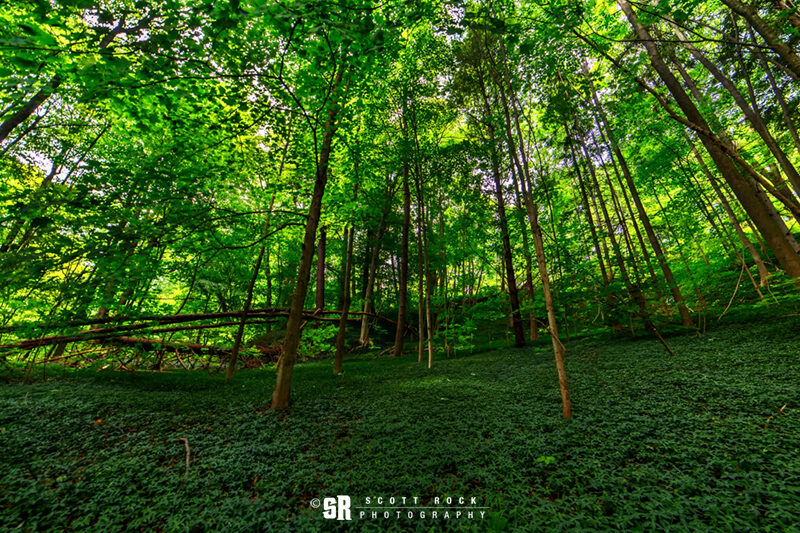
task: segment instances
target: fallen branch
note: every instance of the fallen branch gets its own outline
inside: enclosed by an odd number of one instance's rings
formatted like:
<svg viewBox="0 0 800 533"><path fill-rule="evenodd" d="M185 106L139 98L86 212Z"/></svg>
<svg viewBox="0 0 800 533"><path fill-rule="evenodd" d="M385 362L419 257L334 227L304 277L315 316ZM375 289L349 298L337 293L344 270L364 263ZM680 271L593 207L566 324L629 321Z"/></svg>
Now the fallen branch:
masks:
<svg viewBox="0 0 800 533"><path fill-rule="evenodd" d="M742 261L742 268L734 291L728 304L722 313L717 320L719 321L727 312L731 306L738 291L746 265Z"/></svg>
<svg viewBox="0 0 800 533"><path fill-rule="evenodd" d="M184 479L187 479L188 477L189 468L190 464L190 450L188 442L188 439L182 437L178 439L183 442L185 446L186 453L185 464L186 468L185 472Z"/></svg>
<svg viewBox="0 0 800 533"><path fill-rule="evenodd" d="M184 326L175 326L167 328L155 328L154 325L188 322L198 320L206 320L224 317L234 317L243 315L241 311L222 313L176 315L163 317L150 317L149 321L126 325L103 328L97 328L66 335L53 335L19 341L0 345L0 350L19 349L28 350L39 347L53 344L105 340L120 337L134 331L149 330L150 333L165 333L190 330L209 329L238 325L240 320L211 324ZM268 323L272 322L271 318L286 317L290 313L284 308L268 308L248 312L246 319L248 325ZM339 321L338 317L329 317L319 315L339 315L342 311L303 311L303 320L311 320L332 322ZM359 316L363 315L372 316L386 322L397 325L395 321L374 313L352 312L348 314ZM349 321L357 322L358 318L350 318ZM47 326L53 328L52 323Z"/></svg>
<svg viewBox="0 0 800 533"><path fill-rule="evenodd" d="M107 340L106 343L117 345L128 345L135 346L146 351L158 349L168 350L176 352L181 351L197 355L203 353L211 355L229 355L230 350L214 346L197 344L197 343L173 341L174 342L164 342L158 339L153 339L123 336Z"/></svg>
<svg viewBox="0 0 800 533"><path fill-rule="evenodd" d="M178 361L184 369L188 371L189 369L180 357L178 350L175 350L175 355Z"/></svg>
<svg viewBox="0 0 800 533"><path fill-rule="evenodd" d="M244 313L240 310L209 313L192 313L172 315L154 315L134 317L118 316L68 321L58 326L51 321L45 322L14 324L0 327L0 332L8 332L26 328L45 329L75 327L130 322L149 323L149 325L162 325L211 319L241 317ZM289 309L284 307L250 309L247 313L247 318L288 317ZM318 311L312 310L304 310L303 315L316 316L321 320L321 315L339 315L343 312L339 310ZM389 323L397 325L395 320L374 313L356 312L350 311L349 315L368 315ZM112 331L114 327L94 329L90 331Z"/></svg>

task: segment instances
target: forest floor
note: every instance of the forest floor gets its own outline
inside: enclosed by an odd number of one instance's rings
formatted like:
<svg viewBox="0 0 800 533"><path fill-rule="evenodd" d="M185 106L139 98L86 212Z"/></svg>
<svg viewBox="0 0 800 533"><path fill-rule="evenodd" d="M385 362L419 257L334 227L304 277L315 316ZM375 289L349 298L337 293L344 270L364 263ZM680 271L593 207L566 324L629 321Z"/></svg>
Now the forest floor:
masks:
<svg viewBox="0 0 800 533"><path fill-rule="evenodd" d="M266 409L274 381L274 371L243 371L227 384L221 376L199 372L119 373L48 368L46 379L37 368L30 386L11 379L0 386L0 530L84 530L247 531L364 530L552 531L585 529L706 530L793 529L800 521L800 317L750 323L728 323L704 334L669 337L676 356L668 356L656 340L590 337L567 344L574 420L563 422L552 352L545 347L501 350L451 359L437 359L431 371L416 362L415 353L396 359L363 357L346 360L344 376L332 376L329 360L299 365L294 372L293 411L282 415ZM350 495L352 521L325 520L314 499ZM423 506L427 509L380 511L376 519L356 507L377 506L386 507L394 495L394 506ZM447 496L462 497L474 511L445 509Z"/></svg>

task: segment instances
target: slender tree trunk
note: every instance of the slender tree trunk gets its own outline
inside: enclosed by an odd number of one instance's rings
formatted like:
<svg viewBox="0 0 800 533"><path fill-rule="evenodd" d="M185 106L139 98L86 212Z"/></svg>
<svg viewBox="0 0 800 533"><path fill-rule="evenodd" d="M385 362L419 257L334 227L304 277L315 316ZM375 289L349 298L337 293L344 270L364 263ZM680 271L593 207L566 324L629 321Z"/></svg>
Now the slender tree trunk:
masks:
<svg viewBox="0 0 800 533"><path fill-rule="evenodd" d="M605 128L605 132L617 163L618 163L626 182L628 191L632 198L641 222L672 295L677 305L683 325L688 327L694 325L682 294L663 252L660 241L655 232L649 217L640 198L629 168L620 148L617 140L611 128L593 85L591 85L593 99L601 121ZM583 68L584 75L589 79L586 65L584 63Z"/></svg>
<svg viewBox="0 0 800 533"><path fill-rule="evenodd" d="M511 308L512 322L515 339L515 346L520 347L525 345L525 337L522 325L518 292L514 269L509 236L507 219L505 213L505 205L502 188L499 177L499 172L495 172L494 175L498 214L501 234L505 267Z"/></svg>
<svg viewBox="0 0 800 533"><path fill-rule="evenodd" d="M37 115L31 124L30 124L19 134L12 140L6 144L2 151L3 155L7 153L27 135L36 128L43 118L45 118L49 113L49 109L47 109L42 113Z"/></svg>
<svg viewBox="0 0 800 533"><path fill-rule="evenodd" d="M351 278L354 237L354 228L345 228L345 235L346 247L344 260L345 266L343 280L343 294L342 311L339 322L336 343L336 348L334 362L334 373L342 373L342 364L345 345L345 340L347 317L351 303L350 292L349 287Z"/></svg>
<svg viewBox="0 0 800 533"><path fill-rule="evenodd" d="M584 182L580 175L580 168L577 160L570 133L566 124L564 124L566 135L567 133L567 142L570 148L570 153L575 170L578 176L578 181L583 209L590 231L593 246L598 259L602 279L605 287L609 282L609 278L604 263L601 246L598 238L595 224L589 203L588 196Z"/></svg>
<svg viewBox="0 0 800 533"><path fill-rule="evenodd" d="M243 335L248 313L251 307L254 288L261 266L265 253L267 254L267 262L269 261L268 250L268 242L265 242L260 248L249 285L245 302L243 308L241 320L238 327L230 357L228 367L226 373L226 380L230 380L235 370L241 345ZM264 229L265 239L269 234L269 229L271 221L271 216L276 196L273 191L270 202L269 211ZM278 172L279 177L282 172L285 160L285 155L281 160ZM269 297L266 305L270 306ZM268 269L265 275L269 276Z"/></svg>
<svg viewBox="0 0 800 533"><path fill-rule="evenodd" d="M610 213L597 177L596 169L582 133L576 131L576 136L580 144L583 160L588 170L587 174L592 178L595 190L605 217L610 239L619 258L624 261L625 255L619 242L614 235L619 227L629 260L635 282L634 287L641 292L642 282L642 277L638 261L620 205L616 196L616 192L608 174L606 172L608 190L611 207L616 218L616 224Z"/></svg>
<svg viewBox="0 0 800 533"><path fill-rule="evenodd" d="M616 155L621 169L627 185L627 189L630 194L639 216L639 220L642 224L649 241L680 314L683 326L690 327L694 325L686 303L662 248L660 240L657 236L647 213L641 200L625 160L621 152L617 148Z"/></svg>
<svg viewBox="0 0 800 533"><path fill-rule="evenodd" d="M708 60L704 54L692 44L680 30L676 28L675 31L678 38L684 41L684 45L698 62L700 62L729 93L751 126L771 152L793 186L796 193L800 195L800 175L787 156L769 131L756 107L756 100L751 106L735 85L715 64Z"/></svg>
<svg viewBox="0 0 800 533"><path fill-rule="evenodd" d="M512 177L514 185L516 213L521 231L523 240L523 248L526 264L526 281L530 308L528 312L529 318L530 340L534 341L538 340L538 328L534 311L535 294L533 282L532 267L532 260L528 233L525 229L524 217L526 216L523 208L520 189L515 167L511 164Z"/></svg>
<svg viewBox="0 0 800 533"><path fill-rule="evenodd" d="M312 262L317 230L321 213L322 201L328 176L329 164L336 124L337 113L339 107L338 102L333 102L324 127L324 134L319 158L317 165L314 190L307 220L296 287L292 297L290 312L287 322L287 333L277 367L277 376L271 404L272 409L280 410L288 408L292 373L296 358L301 334L302 313L306 296ZM345 65L339 65L333 87L334 92L341 82Z"/></svg>
<svg viewBox="0 0 800 533"><path fill-rule="evenodd" d="M639 24L628 0L616 0L629 20L646 49L652 65L684 113L688 121L699 126L703 132L698 132L701 141L723 176L773 251L777 259L789 277L796 280L800 277L800 247L788 230L780 217L775 217L774 207L754 185L740 174L733 162L707 131L711 131L705 120L660 56L652 38L643 25ZM722 0L727 4L736 3L743 7L740 3L732 0Z"/></svg>
<svg viewBox="0 0 800 533"><path fill-rule="evenodd" d="M615 236L614 228L604 199L596 175L593 164L586 153L586 158L585 163L588 169L591 182L594 186L603 216L608 234L622 279L630 296L639 308L639 315L645 326L664 346L667 351L672 354L672 350L660 334L655 325L650 318L644 295L641 289L640 279L637 271L635 271L635 285L629 276L619 244ZM633 325L630 326L633 334Z"/></svg>
<svg viewBox="0 0 800 533"><path fill-rule="evenodd" d="M370 343L369 334L369 314L372 310L372 301L379 257L381 246L381 241L385 228L385 219L386 213L384 210L376 236L376 242L372 248L367 275L367 279L365 288L363 305L362 309L364 313L362 316L360 334L360 345L365 346Z"/></svg>
<svg viewBox="0 0 800 533"><path fill-rule="evenodd" d="M53 92L59 87L62 82L61 78L57 75L50 80L47 86L42 89L38 92L15 113L0 125L0 143L2 143L14 129L34 113L35 113L39 106L46 101ZM105 50L114 40L119 34L129 33L147 28L152 20L152 15L148 15L142 18L136 26L125 28L126 17L124 15L118 23L105 34L98 45L99 50Z"/></svg>
<svg viewBox="0 0 800 533"><path fill-rule="evenodd" d="M425 306L426 316L427 337L428 359L428 368L432 367L433 360L432 339L433 332L432 329L431 306L432 286L430 270L430 265L428 259L428 243L425 229L423 227L423 247L424 265L426 284Z"/></svg>
<svg viewBox="0 0 800 533"><path fill-rule="evenodd" d="M643 254L648 271L656 292L657 298L661 300L662 296L654 269L652 265L651 257L644 240L625 185L620 174L613 152L601 129L601 136L609 151L609 155L616 179L626 206L624 210L620 204L620 210L622 219L629 219L635 233ZM607 166L603 157L603 150L592 132L592 140L594 145L597 150L604 173L608 182L611 183L611 177L606 167Z"/></svg>
<svg viewBox="0 0 800 533"><path fill-rule="evenodd" d="M61 80L56 75L49 83L26 102L21 108L5 121L0 124L0 143L4 141L12 131L34 113L38 108L61 84Z"/></svg>
<svg viewBox="0 0 800 533"><path fill-rule="evenodd" d="M315 304L316 311L320 311L324 310L325 304L325 268L326 240L327 234L326 227L322 226L319 231L320 235L317 250L317 272L316 281Z"/></svg>
<svg viewBox="0 0 800 533"><path fill-rule="evenodd" d="M408 292L409 254L410 203L411 205L410 189L408 181L408 165L404 162L403 167L403 223L401 237L400 277L398 295L398 314L397 325L394 348L392 352L392 356L398 356L402 355L406 325L407 303Z"/></svg>
<svg viewBox="0 0 800 533"><path fill-rule="evenodd" d="M242 314L234 341L234 345L231 352L226 373L226 380L230 380L233 376L237 364L248 313L251 306L254 288L261 266L266 247L265 245L260 247L251 278L248 286L248 290L245 302L243 307Z"/></svg>
<svg viewBox="0 0 800 533"><path fill-rule="evenodd" d="M708 140L716 145L732 162L736 171L740 173L744 171L744 179L749 182L756 192L756 196L760 198L762 194L757 184L763 186L772 196L783 204L792 214L796 220L800 223L800 206L794 196L789 193L788 197L772 184L772 180L766 177L758 171L739 154L737 149L721 124L716 115L711 115L708 119L712 122L704 127L690 121L685 122L693 131L697 132L701 139L705 136ZM673 59L674 64L692 94L698 102L705 102L693 79L677 59ZM768 212L776 211L774 206L765 195L763 195L768 204L764 204ZM786 226L782 219L776 219L778 225ZM673 118L679 121L682 119L675 114ZM714 130L709 130L709 126L713 126Z"/></svg>
<svg viewBox="0 0 800 533"><path fill-rule="evenodd" d="M759 253L755 247L745 234L726 196L713 175L708 168L694 144L690 142L690 147L694 156L697 160L711 185L740 240L743 245L748 251L753 259L758 269L761 287L767 286L770 277L765 265Z"/></svg>
<svg viewBox="0 0 800 533"><path fill-rule="evenodd" d="M422 235L423 227L423 219L418 201L417 210L417 232L418 286L417 296L418 302L418 361L420 364L423 360L425 333L425 324L424 301L425 296L424 281L425 275L423 257L423 239Z"/></svg>
<svg viewBox="0 0 800 533"><path fill-rule="evenodd" d="M767 60L757 46L754 46L752 50L758 59L766 76L774 95L780 106L785 125L793 140L797 155L800 155L800 138L792 117L793 113L788 104L783 91L777 82ZM753 44L756 45L756 40L749 23L747 25Z"/></svg>
<svg viewBox="0 0 800 533"><path fill-rule="evenodd" d="M692 173L688 167L679 156L677 160L678 166L686 179L686 184L690 186L694 185L697 189L699 195L694 195L693 199L695 204L700 210L719 240L724 250L732 260L732 264L736 265L740 264L740 261L737 244L731 235L721 216L714 207L714 203L706 194L700 182Z"/></svg>
<svg viewBox="0 0 800 533"><path fill-rule="evenodd" d="M564 361L565 357L565 349L559 338L557 320L546 260L544 244L538 218L538 207L534 203L531 189L532 185L524 144L524 138L519 127L519 121L515 120L517 130L519 146L514 142L514 137L511 131L512 122L508 103L505 92L505 83L496 77L495 81L500 92L504 112L509 151L512 157L512 162L516 165L521 184L523 197L531 228L548 319L549 332L551 337L558 376L562 403L562 411L564 419L571 418L572 414L570 397ZM514 112L516 117L518 110L515 105Z"/></svg>
<svg viewBox="0 0 800 533"><path fill-rule="evenodd" d="M416 183L418 220L418 231L419 259L420 263L419 274L420 278L419 293L420 336L418 360L422 363L424 347L422 336L422 326L424 318L428 349L428 368L432 367L433 358L432 343L432 328L430 308L431 292L431 279L428 254L424 192L418 165L418 178ZM414 127L416 139L416 121Z"/></svg>
<svg viewBox="0 0 800 533"><path fill-rule="evenodd" d="M558 377L562 403L562 410L563 418L567 419L572 417L571 404L565 366L565 349L558 336L558 329L554 303L550 286L550 282L544 249L544 244L538 219L537 206L533 203L529 184L523 187L525 204L531 227L537 261L545 302L548 319L549 332L551 337Z"/></svg>
<svg viewBox="0 0 800 533"><path fill-rule="evenodd" d="M491 146L491 153L492 175L495 187L495 196L497 204L497 212L501 236L503 259L508 287L511 310L512 323L515 339L515 346L520 347L525 346L525 337L522 324L518 291L513 263L507 218L505 210L505 202L501 180L494 126L491 121L491 110L485 85L481 77L480 83L484 105L484 110L487 123L486 125Z"/></svg>
<svg viewBox="0 0 800 533"><path fill-rule="evenodd" d="M800 77L800 58L790 45L782 40L776 31L764 20L759 16L757 7L746 4L739 0L723 0L721 1L737 14L741 16L759 33L766 43L783 61L786 67L792 71L796 76Z"/></svg>

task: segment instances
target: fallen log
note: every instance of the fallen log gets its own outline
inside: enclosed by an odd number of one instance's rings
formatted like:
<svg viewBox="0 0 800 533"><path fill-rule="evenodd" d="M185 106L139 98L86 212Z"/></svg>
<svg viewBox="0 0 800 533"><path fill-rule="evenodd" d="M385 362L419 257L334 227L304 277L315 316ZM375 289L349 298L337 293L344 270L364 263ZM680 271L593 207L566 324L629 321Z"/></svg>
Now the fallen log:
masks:
<svg viewBox="0 0 800 533"><path fill-rule="evenodd" d="M150 321L104 328L95 328L71 334L61 335L54 335L22 340L10 343L0 344L0 350L28 350L53 344L78 342L99 341L106 342L110 339L118 338L136 331L146 331L150 333L169 333L183 331L218 328L238 325L241 320L208 324L159 328L154 325L180 323L197 320L204 320L225 317L241 316L241 311L222 313L174 315L169 317L159 317ZM246 320L247 325L264 324L274 322L274 318L288 316L288 311L283 308L272 308L264 310L255 310L247 313ZM333 322L338 321L339 317L323 316L328 315L340 314L340 311L305 311L301 319L307 321L322 321ZM358 316L365 314L393 324L397 324L393 320L373 313L355 312L350 314ZM348 321L359 322L360 318L349 318Z"/></svg>
<svg viewBox="0 0 800 533"><path fill-rule="evenodd" d="M230 354L230 350L210 345L204 345L196 343L175 341L166 342L159 339L153 339L137 337L122 336L105 341L104 344L127 346L133 346L143 351L160 350L168 350L174 352L190 353L194 355L219 355L226 356Z"/></svg>
<svg viewBox="0 0 800 533"><path fill-rule="evenodd" d="M210 320L222 318L239 318L243 316L244 312L240 310L210 313L192 313L172 315L150 315L134 317L116 316L68 321L60 324L51 321L43 322L14 324L0 327L0 332L10 332L22 329L65 329L71 327L92 326L136 321L138 323L154 325L161 325L202 320ZM283 307L249 309L246 318L287 317L290 309ZM312 310L305 310L304 315L317 317L318 320L323 320L323 315L339 315L343 312L339 310L318 311ZM387 323L396 325L396 321L375 313L351 312L347 314L360 316L366 314ZM89 331L111 331L117 328L121 329L130 326L113 326L106 328L95 328Z"/></svg>

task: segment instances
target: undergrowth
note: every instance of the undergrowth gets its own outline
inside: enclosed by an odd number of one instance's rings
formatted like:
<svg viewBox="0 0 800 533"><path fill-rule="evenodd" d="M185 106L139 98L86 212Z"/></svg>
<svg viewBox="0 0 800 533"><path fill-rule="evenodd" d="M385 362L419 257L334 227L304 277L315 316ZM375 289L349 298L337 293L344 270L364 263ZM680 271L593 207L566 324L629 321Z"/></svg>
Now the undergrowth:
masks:
<svg viewBox="0 0 800 533"><path fill-rule="evenodd" d="M31 386L12 381L0 387L0 530L289 531L362 529L367 530L549 531L586 529L655 530L790 530L800 522L800 371L797 337L800 319L789 317L778 320L728 324L700 336L674 336L668 339L676 355L670 357L654 339L586 338L567 344L567 365L575 419L563 422L552 352L540 346L436 360L432 370L418 364L414 353L397 359L362 356L345 361L345 375L332 376L330 360L308 363L295 369L292 411L283 415L267 409L275 374L268 370L239 372L232 382L200 372L120 373L52 368L35 370ZM434 497L469 496L490 509L483 519L367 519L344 523L325 520L311 500L341 494L351 495L356 506L368 496L418 497L420 504L431 505ZM187 470L185 444L191 448Z"/></svg>

